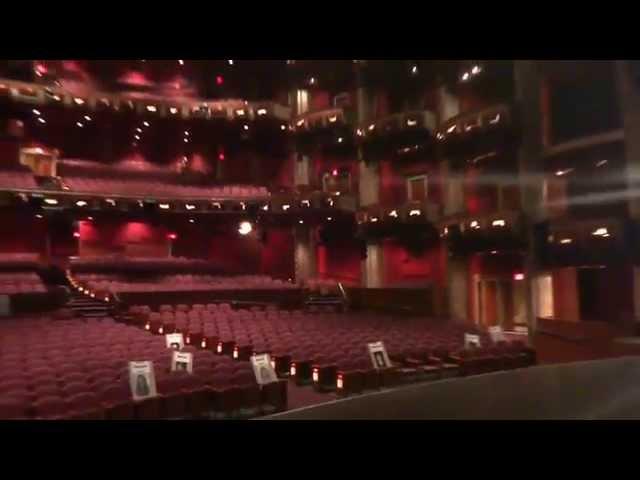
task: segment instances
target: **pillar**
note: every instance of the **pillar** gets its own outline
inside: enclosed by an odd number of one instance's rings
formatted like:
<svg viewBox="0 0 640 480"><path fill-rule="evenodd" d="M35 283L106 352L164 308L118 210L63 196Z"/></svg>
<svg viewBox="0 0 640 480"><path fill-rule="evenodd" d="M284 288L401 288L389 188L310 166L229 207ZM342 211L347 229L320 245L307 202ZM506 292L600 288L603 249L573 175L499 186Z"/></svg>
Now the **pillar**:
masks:
<svg viewBox="0 0 640 480"><path fill-rule="evenodd" d="M543 198L543 169L542 160L544 125L542 109L544 103L543 88L538 62L529 60L515 61L514 74L516 102L520 115L522 139L518 152L518 164L521 204L524 220L528 247L524 256L525 292L525 305L526 319L530 334L534 335L536 328L536 320L533 302L534 287L533 282L537 274L537 260L534 256L534 225L543 219L544 213L541 207Z"/></svg>
<svg viewBox="0 0 640 480"><path fill-rule="evenodd" d="M384 267L383 248L380 243L369 242L366 247L366 258L363 262L363 285L367 288L382 288L384 285Z"/></svg>
<svg viewBox="0 0 640 480"><path fill-rule="evenodd" d="M447 268L448 310L451 317L454 321L463 323L467 320L468 314L468 305L469 301L468 288L469 283L468 278L469 272L467 258L449 258L447 262Z"/></svg>
<svg viewBox="0 0 640 480"><path fill-rule="evenodd" d="M317 269L316 250L317 248L314 229L306 226L296 226L295 231L294 254L296 283L303 286L310 279L316 277Z"/></svg>

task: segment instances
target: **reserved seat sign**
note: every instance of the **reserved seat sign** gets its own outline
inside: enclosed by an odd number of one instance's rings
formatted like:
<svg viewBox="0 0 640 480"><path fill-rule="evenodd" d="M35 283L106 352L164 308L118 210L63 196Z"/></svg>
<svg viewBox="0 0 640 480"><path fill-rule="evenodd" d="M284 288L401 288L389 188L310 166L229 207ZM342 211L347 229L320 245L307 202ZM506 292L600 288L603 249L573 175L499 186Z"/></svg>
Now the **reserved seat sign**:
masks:
<svg viewBox="0 0 640 480"><path fill-rule="evenodd" d="M251 358L251 362L257 383L260 385L264 385L278 381L277 375L272 365L270 355L267 353L253 355Z"/></svg>
<svg viewBox="0 0 640 480"><path fill-rule="evenodd" d="M171 371L178 372L187 372L191 374L193 371L193 354L189 352L184 352L174 351L172 354Z"/></svg>
<svg viewBox="0 0 640 480"><path fill-rule="evenodd" d="M133 399L137 401L158 396L157 393L154 369L152 361L141 361L139 362L133 361L129 363L129 368L130 386Z"/></svg>
<svg viewBox="0 0 640 480"><path fill-rule="evenodd" d="M382 341L367 344L372 363L375 369L383 369L391 367L392 365L390 361L385 347Z"/></svg>
<svg viewBox="0 0 640 480"><path fill-rule="evenodd" d="M504 341L505 340L504 333L501 326L491 326L488 328L488 332L493 342L496 343L500 341Z"/></svg>
<svg viewBox="0 0 640 480"><path fill-rule="evenodd" d="M479 347L481 346L480 337L479 335L465 333L464 336L464 348L467 349L471 347L472 346Z"/></svg>
<svg viewBox="0 0 640 480"><path fill-rule="evenodd" d="M171 348L175 350L182 350L184 347L184 337L182 333L174 333L165 335L167 348Z"/></svg>

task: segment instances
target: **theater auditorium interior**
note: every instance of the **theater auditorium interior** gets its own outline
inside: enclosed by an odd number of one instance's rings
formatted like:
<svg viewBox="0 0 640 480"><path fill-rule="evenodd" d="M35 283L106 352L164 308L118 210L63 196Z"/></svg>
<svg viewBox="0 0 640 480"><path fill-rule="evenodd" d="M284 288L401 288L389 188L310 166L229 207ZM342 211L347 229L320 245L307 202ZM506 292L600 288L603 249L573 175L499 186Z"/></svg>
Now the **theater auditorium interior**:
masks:
<svg viewBox="0 0 640 480"><path fill-rule="evenodd" d="M640 200L636 192L640 162L640 64L631 60L191 60L187 59L47 60L0 60L0 420L84 420L533 419L640 418L640 393L630 388L640 372L640 255ZM594 392L579 399L568 393L581 389Z"/></svg>

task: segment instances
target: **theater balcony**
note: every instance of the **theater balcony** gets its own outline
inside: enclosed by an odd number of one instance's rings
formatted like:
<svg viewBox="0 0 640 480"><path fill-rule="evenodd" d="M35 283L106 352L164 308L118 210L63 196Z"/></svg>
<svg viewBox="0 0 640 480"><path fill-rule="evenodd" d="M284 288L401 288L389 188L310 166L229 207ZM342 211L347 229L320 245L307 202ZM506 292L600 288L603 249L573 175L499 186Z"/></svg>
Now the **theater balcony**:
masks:
<svg viewBox="0 0 640 480"><path fill-rule="evenodd" d="M356 130L356 136L366 155L374 157L379 156L391 156L398 159L408 158L413 154L430 150L433 144L433 138L436 128L436 118L434 112L427 110L397 113L360 126Z"/></svg>
<svg viewBox="0 0 640 480"><path fill-rule="evenodd" d="M459 158L479 156L491 151L500 150L508 150L516 144L518 139L518 131L514 108L508 104L498 104L485 109L464 113L448 120L440 126L435 134L442 155L453 160Z"/></svg>
<svg viewBox="0 0 640 480"><path fill-rule="evenodd" d="M354 112L341 108L332 108L323 110L308 112L293 119L291 128L293 129L296 148L300 153L308 153L316 149L321 149L326 152L348 155L354 153L354 134L353 130Z"/></svg>
<svg viewBox="0 0 640 480"><path fill-rule="evenodd" d="M527 245L522 212L516 211L510 211L504 210L487 215L479 215L471 217L463 215L449 217L439 223L440 235L446 242L450 251L454 255L464 256L476 253L496 253L504 251L522 251Z"/></svg>
<svg viewBox="0 0 640 480"><path fill-rule="evenodd" d="M433 241L437 241L437 230L436 223L441 216L441 207L431 202L425 201L411 201L395 207L370 206L359 210L356 215L356 220L359 226L359 235L363 238L371 239L400 237L413 234L424 235Z"/></svg>

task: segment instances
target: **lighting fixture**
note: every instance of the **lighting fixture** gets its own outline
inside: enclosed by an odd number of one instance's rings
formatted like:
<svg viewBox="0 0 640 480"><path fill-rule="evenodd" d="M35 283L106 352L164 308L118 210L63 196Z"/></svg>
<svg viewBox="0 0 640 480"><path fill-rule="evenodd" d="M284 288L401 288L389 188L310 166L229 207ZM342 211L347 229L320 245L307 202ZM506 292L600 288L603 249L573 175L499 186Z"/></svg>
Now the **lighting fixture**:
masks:
<svg viewBox="0 0 640 480"><path fill-rule="evenodd" d="M184 138L184 143L189 143L189 139L188 138Z"/></svg>
<svg viewBox="0 0 640 480"><path fill-rule="evenodd" d="M596 162L595 166L598 167L600 167L608 163L608 160L602 160L597 162Z"/></svg>
<svg viewBox="0 0 640 480"><path fill-rule="evenodd" d="M301 206L302 205L306 207L310 207L310 201L308 200L302 200L301 202Z"/></svg>
<svg viewBox="0 0 640 480"><path fill-rule="evenodd" d="M188 210L194 210L196 207L196 205L190 204L185 204L185 208Z"/></svg>
<svg viewBox="0 0 640 480"><path fill-rule="evenodd" d="M243 128L246 132L247 131L249 130L249 126L245 124L244 126L243 124Z"/></svg>
<svg viewBox="0 0 640 480"><path fill-rule="evenodd" d="M417 216L421 215L421 210L419 209L412 209L413 210L410 210L409 214L410 218L412 216Z"/></svg>
<svg viewBox="0 0 640 480"><path fill-rule="evenodd" d="M224 82L224 78L222 76L218 75L217 77L216 75L216 84L218 85L222 85Z"/></svg>
<svg viewBox="0 0 640 480"><path fill-rule="evenodd" d="M560 244L571 244L573 240L570 238L564 238L559 241Z"/></svg>
<svg viewBox="0 0 640 480"><path fill-rule="evenodd" d="M574 170L572 169L574 168L568 168L570 169L560 170L556 171L555 174L557 176L562 176L567 174Z"/></svg>
<svg viewBox="0 0 640 480"><path fill-rule="evenodd" d="M592 232L592 235L597 236L609 236L609 234L607 228L603 227L601 227Z"/></svg>
<svg viewBox="0 0 640 480"><path fill-rule="evenodd" d="M195 220L192 218L190 218L189 221L189 223L195 223Z"/></svg>
<svg viewBox="0 0 640 480"><path fill-rule="evenodd" d="M407 126L413 126L417 125L417 121L416 120L408 119L406 122Z"/></svg>
<svg viewBox="0 0 640 480"><path fill-rule="evenodd" d="M61 100L60 96L58 95L54 95L53 98L54 100L59 101Z"/></svg>
<svg viewBox="0 0 640 480"><path fill-rule="evenodd" d="M179 65L182 65L180 66L184 65L184 60L178 60Z"/></svg>
<svg viewBox="0 0 640 480"><path fill-rule="evenodd" d="M153 105L147 105L146 108L147 111L152 112L156 112L157 110L157 108Z"/></svg>
<svg viewBox="0 0 640 480"><path fill-rule="evenodd" d="M373 131L375 128L375 124L370 124L368 128L369 131Z"/></svg>
<svg viewBox="0 0 640 480"><path fill-rule="evenodd" d="M142 132L142 129L139 127L138 128L137 126L136 131L140 133Z"/></svg>
<svg viewBox="0 0 640 480"><path fill-rule="evenodd" d="M498 251L496 250L494 250L490 252L493 256L494 255L498 254Z"/></svg>
<svg viewBox="0 0 640 480"><path fill-rule="evenodd" d="M39 122L43 124L44 124L47 122L42 118L41 117L37 119L38 121Z"/></svg>
<svg viewBox="0 0 640 480"><path fill-rule="evenodd" d="M289 204L285 204L283 205L282 206L282 210L286 211L290 209L290 205Z"/></svg>
<svg viewBox="0 0 640 480"><path fill-rule="evenodd" d="M443 134L440 132L439 132L436 134L436 138L439 140L443 140L445 138Z"/></svg>
<svg viewBox="0 0 640 480"><path fill-rule="evenodd" d="M84 124L78 121L77 123L76 121L76 125L81 128L85 127L84 126Z"/></svg>
<svg viewBox="0 0 640 480"><path fill-rule="evenodd" d="M411 69L411 73L414 74L414 75L418 73L418 69L417 65L413 65Z"/></svg>
<svg viewBox="0 0 640 480"><path fill-rule="evenodd" d="M170 113L175 115L178 111L178 109L174 107L170 107L169 112L170 110Z"/></svg>
<svg viewBox="0 0 640 480"><path fill-rule="evenodd" d="M39 219L42 219L43 217L43 215L41 214L36 214L35 217Z"/></svg>
<svg viewBox="0 0 640 480"><path fill-rule="evenodd" d="M234 65L234 61L232 60L228 60L228 64L230 65Z"/></svg>
<svg viewBox="0 0 640 480"><path fill-rule="evenodd" d="M150 126L149 122L145 121L144 120L143 124L145 127L149 127Z"/></svg>
<svg viewBox="0 0 640 480"><path fill-rule="evenodd" d="M168 236L169 239L172 240L176 240L177 238L177 234L175 233L169 233Z"/></svg>
<svg viewBox="0 0 640 480"><path fill-rule="evenodd" d="M92 119L89 115L84 115L84 119L89 122L93 120Z"/></svg>
<svg viewBox="0 0 640 480"><path fill-rule="evenodd" d="M496 220L492 221L492 226L497 227L502 227L506 226L506 224L505 220L499 219L500 220Z"/></svg>
<svg viewBox="0 0 640 480"><path fill-rule="evenodd" d="M309 84L312 85L313 85L317 82L316 81L315 77L311 77L309 80Z"/></svg>
<svg viewBox="0 0 640 480"><path fill-rule="evenodd" d="M105 199L106 203L107 203L111 206L115 206L116 204L115 200L111 199Z"/></svg>
<svg viewBox="0 0 640 480"><path fill-rule="evenodd" d="M253 228L251 223L247 221L242 221L239 226L238 231L241 235L248 235L253 229Z"/></svg>
<svg viewBox="0 0 640 480"><path fill-rule="evenodd" d="M328 121L331 123L333 123L337 121L337 115L333 115L333 116L328 117Z"/></svg>
<svg viewBox="0 0 640 480"><path fill-rule="evenodd" d="M287 126L286 128L286 125L282 124L280 127L280 128L282 131L286 130Z"/></svg>
<svg viewBox="0 0 640 480"><path fill-rule="evenodd" d="M158 205L160 209L166 210L170 208L170 204L166 203L161 203Z"/></svg>
<svg viewBox="0 0 640 480"><path fill-rule="evenodd" d="M395 210L390 211L388 215L391 217L398 218L398 214L397 210L393 209Z"/></svg>
<svg viewBox="0 0 640 480"><path fill-rule="evenodd" d="M453 125L447 129L447 133L452 133L456 130L457 126L457 125L453 124L455 125Z"/></svg>
<svg viewBox="0 0 640 480"><path fill-rule="evenodd" d="M327 221L332 221L332 217L327 217L327 219L326 217Z"/></svg>
<svg viewBox="0 0 640 480"><path fill-rule="evenodd" d="M268 211L269 209L269 205L267 205L269 204L265 205L261 207L263 211Z"/></svg>
<svg viewBox="0 0 640 480"><path fill-rule="evenodd" d="M337 141L339 142L337 143L342 143L343 141L343 137L339 137Z"/></svg>
<svg viewBox="0 0 640 480"><path fill-rule="evenodd" d="M40 114L41 116L41 112L39 110L35 109L32 110L32 111L34 114L39 116Z"/></svg>
<svg viewBox="0 0 640 480"><path fill-rule="evenodd" d="M242 210L246 210L246 206L245 202L239 202L240 206Z"/></svg>
<svg viewBox="0 0 640 480"><path fill-rule="evenodd" d="M80 233L76 231L76 232L73 233L74 238L80 238Z"/></svg>
<svg viewBox="0 0 640 480"><path fill-rule="evenodd" d="M296 122L296 126L300 127L304 125L305 121L306 120L302 119Z"/></svg>
<svg viewBox="0 0 640 480"><path fill-rule="evenodd" d="M81 105L85 103L85 100L81 98L77 97L75 99L74 97L74 102L79 105Z"/></svg>
<svg viewBox="0 0 640 480"><path fill-rule="evenodd" d="M475 229L479 229L480 227L479 222L474 220L475 221L470 222L470 227Z"/></svg>
<svg viewBox="0 0 640 480"><path fill-rule="evenodd" d="M239 109L235 111L236 115L239 116L245 116L245 112L244 109Z"/></svg>
<svg viewBox="0 0 640 480"><path fill-rule="evenodd" d="M523 273L516 273L513 275L513 279L516 281L520 281L524 280L525 277Z"/></svg>
<svg viewBox="0 0 640 480"><path fill-rule="evenodd" d="M56 205L58 204L58 200L57 199L49 198L45 198L44 201L46 204L51 205Z"/></svg>
<svg viewBox="0 0 640 480"><path fill-rule="evenodd" d="M260 116L265 115L267 114L267 110L265 108L261 108L257 110L257 114Z"/></svg>
<svg viewBox="0 0 640 480"><path fill-rule="evenodd" d="M500 122L501 116L499 112L494 118L489 120L490 125L491 124L496 124Z"/></svg>
<svg viewBox="0 0 640 480"><path fill-rule="evenodd" d="M469 72L464 72L461 78L463 82L468 80L470 76Z"/></svg>
<svg viewBox="0 0 640 480"><path fill-rule="evenodd" d="M134 134L134 138L137 140L140 140L141 137L140 136L136 134L135 136Z"/></svg>
<svg viewBox="0 0 640 480"><path fill-rule="evenodd" d="M218 202L212 202L212 206L216 208L217 209L221 209L222 207L220 203Z"/></svg>
<svg viewBox="0 0 640 480"><path fill-rule="evenodd" d="M300 221L297 223L302 224L305 222L303 220L298 220Z"/></svg>
<svg viewBox="0 0 640 480"><path fill-rule="evenodd" d="M187 136L191 135L190 134L190 132L188 131L184 131L184 135Z"/></svg>
<svg viewBox="0 0 640 480"><path fill-rule="evenodd" d="M88 203L86 201L82 200L77 200L75 204L79 207L83 207L87 205Z"/></svg>
<svg viewBox="0 0 640 480"><path fill-rule="evenodd" d="M356 131L356 135L358 136L362 136L364 133L359 127Z"/></svg>
<svg viewBox="0 0 640 480"><path fill-rule="evenodd" d="M471 74L476 75L481 72L481 67L478 65L474 65L471 70Z"/></svg>
<svg viewBox="0 0 640 480"><path fill-rule="evenodd" d="M371 223L375 223L378 222L378 218L376 217L371 217L370 221Z"/></svg>

